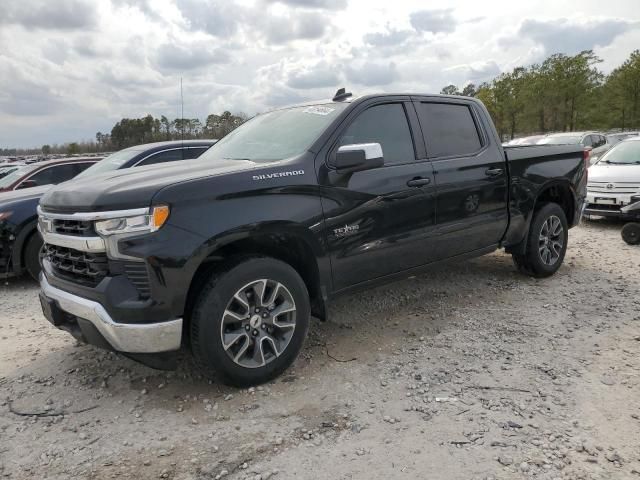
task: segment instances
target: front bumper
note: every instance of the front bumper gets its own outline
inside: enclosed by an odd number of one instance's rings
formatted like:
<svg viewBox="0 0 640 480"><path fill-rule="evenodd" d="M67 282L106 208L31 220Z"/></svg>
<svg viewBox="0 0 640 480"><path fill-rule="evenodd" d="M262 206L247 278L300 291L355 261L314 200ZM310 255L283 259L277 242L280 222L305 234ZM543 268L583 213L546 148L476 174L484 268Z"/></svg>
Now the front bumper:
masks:
<svg viewBox="0 0 640 480"><path fill-rule="evenodd" d="M41 274L40 281L43 300L62 312L61 316L45 312L49 321L59 328L70 331L80 329L79 335L74 335L90 343L109 348L119 352L135 354L169 352L179 350L181 343L183 320L180 318L168 321L153 323L119 323L111 317L100 303L81 297L57 288L49 284L45 275Z"/></svg>

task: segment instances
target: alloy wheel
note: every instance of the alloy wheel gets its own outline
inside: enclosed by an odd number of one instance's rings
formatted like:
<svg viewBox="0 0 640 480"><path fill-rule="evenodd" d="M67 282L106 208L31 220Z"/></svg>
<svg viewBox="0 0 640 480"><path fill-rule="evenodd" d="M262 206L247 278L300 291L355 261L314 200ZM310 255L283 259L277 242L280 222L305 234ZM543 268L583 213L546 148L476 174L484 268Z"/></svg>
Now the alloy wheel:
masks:
<svg viewBox="0 0 640 480"><path fill-rule="evenodd" d="M224 312L221 324L221 338L223 347L228 356L238 365L247 368L256 368L264 366L278 357L285 351L293 335L296 325L296 306L292 295L284 285L274 280L262 279L252 282L239 289L228 303Z"/></svg>
<svg viewBox="0 0 640 480"><path fill-rule="evenodd" d="M538 246L540 258L544 264L550 266L555 264L559 259L564 246L564 230L560 218L554 215L550 215L542 225L539 235L539 244Z"/></svg>

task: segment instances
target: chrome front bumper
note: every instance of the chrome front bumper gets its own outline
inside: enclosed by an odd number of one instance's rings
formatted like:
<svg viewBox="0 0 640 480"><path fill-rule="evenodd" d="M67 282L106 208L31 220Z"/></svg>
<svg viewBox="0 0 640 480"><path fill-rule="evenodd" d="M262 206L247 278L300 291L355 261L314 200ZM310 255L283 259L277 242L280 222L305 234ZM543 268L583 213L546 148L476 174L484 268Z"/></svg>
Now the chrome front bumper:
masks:
<svg viewBox="0 0 640 480"><path fill-rule="evenodd" d="M92 323L108 343L117 351L128 353L155 353L173 351L180 349L183 322L181 318L165 322L142 324L125 324L114 321L104 308L98 303L64 291L50 285L47 281L45 275L41 273L40 282L42 293L48 298L55 301L61 310L79 318L84 319Z"/></svg>

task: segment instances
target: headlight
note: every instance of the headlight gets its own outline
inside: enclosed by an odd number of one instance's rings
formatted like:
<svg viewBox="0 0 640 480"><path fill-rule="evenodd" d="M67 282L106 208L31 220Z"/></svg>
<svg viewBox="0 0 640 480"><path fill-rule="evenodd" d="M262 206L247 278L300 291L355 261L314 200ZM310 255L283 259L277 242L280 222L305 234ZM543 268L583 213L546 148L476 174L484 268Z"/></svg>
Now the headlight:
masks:
<svg viewBox="0 0 640 480"><path fill-rule="evenodd" d="M105 236L132 233L149 233L154 232L161 228L169 217L169 206L155 206L151 209L149 214L136 215L98 221L95 222L95 230L101 235Z"/></svg>

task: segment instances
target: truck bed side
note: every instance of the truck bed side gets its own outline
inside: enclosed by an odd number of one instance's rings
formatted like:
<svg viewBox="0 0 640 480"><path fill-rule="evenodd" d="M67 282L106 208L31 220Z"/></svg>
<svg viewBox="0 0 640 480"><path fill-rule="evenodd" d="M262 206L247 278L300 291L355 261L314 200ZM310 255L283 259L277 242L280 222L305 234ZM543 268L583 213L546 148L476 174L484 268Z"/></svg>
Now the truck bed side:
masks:
<svg viewBox="0 0 640 480"><path fill-rule="evenodd" d="M509 199L510 221L503 243L506 248L518 246L526 236L531 218L538 202L544 201L547 197L557 199L564 203L570 228L579 222L581 209L586 197L587 167L582 147L570 145L533 145L523 146L504 147L505 156L510 179Z"/></svg>

